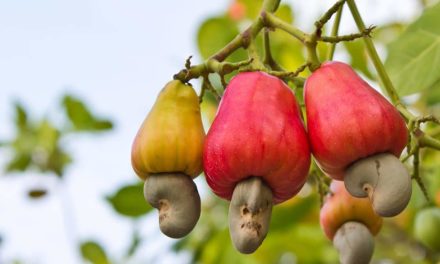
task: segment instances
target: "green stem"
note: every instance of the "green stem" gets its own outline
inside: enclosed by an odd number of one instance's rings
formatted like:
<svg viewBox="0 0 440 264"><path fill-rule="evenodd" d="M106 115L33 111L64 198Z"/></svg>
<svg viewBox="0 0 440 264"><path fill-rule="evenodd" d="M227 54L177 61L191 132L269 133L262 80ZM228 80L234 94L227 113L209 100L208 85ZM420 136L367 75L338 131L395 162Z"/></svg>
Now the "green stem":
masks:
<svg viewBox="0 0 440 264"><path fill-rule="evenodd" d="M317 21L315 23L316 31L315 29L315 34L319 36L322 28L331 18L343 5L346 1L347 0L339 0L329 9L325 12L323 16Z"/></svg>
<svg viewBox="0 0 440 264"><path fill-rule="evenodd" d="M307 61L309 65L309 67L312 71L316 69L320 66L320 62L316 52L316 49L318 37L316 34L310 34L312 35L307 34L299 29L280 19L273 14L262 12L261 16L266 26L279 29L284 31L296 38L303 43L306 47L308 55Z"/></svg>
<svg viewBox="0 0 440 264"><path fill-rule="evenodd" d="M305 44L307 52L307 62L309 65L309 70L314 71L320 67L320 61L317 54L317 35L313 34L308 36L305 42Z"/></svg>
<svg viewBox="0 0 440 264"><path fill-rule="evenodd" d="M251 42L248 47L247 51L248 51L249 58L252 62L251 63L251 68L254 69L264 69L265 67L261 59L254 41L251 41Z"/></svg>
<svg viewBox="0 0 440 264"><path fill-rule="evenodd" d="M363 37L366 36L370 37L371 31L376 27L370 27L366 29L365 30L365 31L358 33L351 34L347 35L335 36L322 36L318 39L321 41L331 43L336 43L344 41L346 42L349 41L353 41L355 40Z"/></svg>
<svg viewBox="0 0 440 264"><path fill-rule="evenodd" d="M430 136L425 134L422 138L419 139L420 146L423 147L428 147L433 149L440 150L440 141Z"/></svg>
<svg viewBox="0 0 440 264"><path fill-rule="evenodd" d="M243 66L249 65L253 61L249 60L235 63L227 62L220 62L214 59L209 59L204 63L189 67L188 63L186 64L186 68L182 70L178 73L174 75L174 79L181 80L183 82L187 82L192 79L207 75L211 73L217 73L222 76L231 72L238 69Z"/></svg>
<svg viewBox="0 0 440 264"><path fill-rule="evenodd" d="M263 63L272 70L280 71L284 71L280 65L275 61L272 55L270 45L270 38L269 34L271 29L265 28L263 37L264 49L264 56Z"/></svg>
<svg viewBox="0 0 440 264"><path fill-rule="evenodd" d="M229 43L226 46L209 58L214 59L220 62L224 60L233 52L238 49L243 47L245 48L248 46L252 39L254 39L263 28L263 21L258 17L249 28L237 36ZM276 11L278 7L281 0L265 0L263 3L261 12L271 13Z"/></svg>
<svg viewBox="0 0 440 264"><path fill-rule="evenodd" d="M267 29L265 29L263 33L264 33L263 37L264 51L264 57L263 62L268 65L269 65L272 60L273 60L271 52L270 45L269 30Z"/></svg>
<svg viewBox="0 0 440 264"><path fill-rule="evenodd" d="M304 43L305 43L307 36L307 34L295 27L284 21L272 14L271 13L263 12L261 15L264 22L266 26L280 29L286 32L299 40Z"/></svg>
<svg viewBox="0 0 440 264"><path fill-rule="evenodd" d="M430 201L429 197L425 184L424 184L422 179L420 176L420 149L417 149L415 153L414 152L413 169L413 173L412 178L416 180L416 182L421 190L427 202L428 201L429 202Z"/></svg>
<svg viewBox="0 0 440 264"><path fill-rule="evenodd" d="M382 85L385 89L388 95L396 106L403 106L397 93L389 77L373 43L373 41L368 36L364 36L364 40L367 50L376 69L380 80ZM347 0L348 5L359 30L362 32L366 29L365 25L362 19L356 4L354 0Z"/></svg>
<svg viewBox="0 0 440 264"><path fill-rule="evenodd" d="M211 73L216 72L215 70L209 68L207 65L213 61L222 62L231 54L235 51L240 48L247 48L263 28L264 24L262 18L258 17L246 30L239 34L230 42L224 47L214 54L204 63L190 67L189 69L184 69L174 75L174 79L178 79L184 82L187 82L192 79ZM261 12L268 14L272 12L275 12L279 5L280 0L265 0L263 3L263 7Z"/></svg>
<svg viewBox="0 0 440 264"><path fill-rule="evenodd" d="M331 36L338 36L339 27L342 15L343 7L342 5L338 10L336 14L335 20L332 29ZM336 43L330 43L327 58L328 62L329 61L333 60L334 53L335 51Z"/></svg>
<svg viewBox="0 0 440 264"><path fill-rule="evenodd" d="M400 103L401 104L396 105L397 110L399 111L404 118L408 121L413 120L415 117L404 105Z"/></svg>
<svg viewBox="0 0 440 264"><path fill-rule="evenodd" d="M230 42L224 47L220 50L210 57L210 59L214 59L220 62L224 61L228 56L236 50L244 46L245 40L244 33L248 32L249 29L243 32L243 33L238 35Z"/></svg>

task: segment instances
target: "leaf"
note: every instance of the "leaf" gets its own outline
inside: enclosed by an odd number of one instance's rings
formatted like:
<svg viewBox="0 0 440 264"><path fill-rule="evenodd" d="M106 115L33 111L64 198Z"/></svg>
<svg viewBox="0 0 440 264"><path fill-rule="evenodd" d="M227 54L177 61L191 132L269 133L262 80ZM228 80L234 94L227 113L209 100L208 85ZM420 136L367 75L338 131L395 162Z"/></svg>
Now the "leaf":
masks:
<svg viewBox="0 0 440 264"><path fill-rule="evenodd" d="M285 4L281 4L275 13L275 15L284 21L290 24L294 23L293 22L292 8L289 5Z"/></svg>
<svg viewBox="0 0 440 264"><path fill-rule="evenodd" d="M25 153L18 153L16 152L13 158L7 163L6 168L6 172L21 171L25 171L30 165L32 160L30 155Z"/></svg>
<svg viewBox="0 0 440 264"><path fill-rule="evenodd" d="M128 185L121 188L114 194L107 197L108 202L112 205L115 211L122 215L130 217L139 217L144 215L151 211L152 207L148 205L144 198L143 193L143 183L137 183L132 185Z"/></svg>
<svg viewBox="0 0 440 264"><path fill-rule="evenodd" d="M60 144L60 131L51 123L47 120L43 119L37 128L35 137L36 135L37 144L31 151L32 159L33 163L43 172L52 171L57 175L61 177L63 174L65 167L72 162L70 155L65 152L62 148Z"/></svg>
<svg viewBox="0 0 440 264"><path fill-rule="evenodd" d="M405 32L388 46L389 55L386 61L385 66L398 92L401 96L411 94L428 89L440 80L440 71L437 70L440 68L440 26L440 3L430 8L426 9L419 19L409 26Z"/></svg>
<svg viewBox="0 0 440 264"><path fill-rule="evenodd" d="M72 159L71 156L59 147L57 147L57 149L50 154L47 165L47 170L48 170L52 171L60 177L63 175L65 167L71 163L72 163Z"/></svg>
<svg viewBox="0 0 440 264"><path fill-rule="evenodd" d="M81 253L84 259L94 264L108 264L110 263L104 250L99 244L93 241L87 241L82 243L80 247Z"/></svg>
<svg viewBox="0 0 440 264"><path fill-rule="evenodd" d="M28 120L27 113L25 109L20 103L16 102L15 105L15 124L19 131L25 130L27 128L28 124Z"/></svg>
<svg viewBox="0 0 440 264"><path fill-rule="evenodd" d="M364 74L367 78L373 79L373 75L369 69L368 68L368 59L366 50L365 45L362 38L357 40L348 42L344 42L344 45L350 57L350 63L354 69L358 70Z"/></svg>
<svg viewBox="0 0 440 264"><path fill-rule="evenodd" d="M435 83L429 89L429 91L424 94L424 97L428 106L433 106L439 104L440 104L440 80Z"/></svg>
<svg viewBox="0 0 440 264"><path fill-rule="evenodd" d="M214 17L205 21L200 27L198 31L197 38L197 42L199 51L203 59L207 59L231 41L239 32L238 27L233 21L226 17ZM229 61L238 61L246 59L246 53L242 50L238 50L230 56Z"/></svg>
<svg viewBox="0 0 440 264"><path fill-rule="evenodd" d="M107 130L112 129L113 125L111 121L106 119L102 119L97 117L93 115L86 105L80 100L70 95L65 95L62 101L62 104L68 117L72 124L74 129L77 131L95 132Z"/></svg>
<svg viewBox="0 0 440 264"><path fill-rule="evenodd" d="M274 58L281 66L287 70L294 71L304 63L303 47L301 43L292 38L287 34L279 30L274 31L276 32L270 32L271 50Z"/></svg>
<svg viewBox="0 0 440 264"><path fill-rule="evenodd" d="M246 13L246 17L253 20L254 19L258 16L263 2L262 0L237 0L237 2L242 3L245 7Z"/></svg>

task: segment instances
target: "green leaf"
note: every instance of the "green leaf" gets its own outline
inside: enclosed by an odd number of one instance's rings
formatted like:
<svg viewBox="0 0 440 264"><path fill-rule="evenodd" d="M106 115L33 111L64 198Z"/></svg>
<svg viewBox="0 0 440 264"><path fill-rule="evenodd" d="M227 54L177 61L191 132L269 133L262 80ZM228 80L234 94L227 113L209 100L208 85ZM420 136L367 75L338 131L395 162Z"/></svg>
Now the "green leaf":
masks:
<svg viewBox="0 0 440 264"><path fill-rule="evenodd" d="M112 129L113 125L111 121L106 119L102 119L97 117L93 115L86 105L80 100L70 95L65 95L62 101L62 104L65 110L68 117L72 124L74 129L77 131L95 132Z"/></svg>
<svg viewBox="0 0 440 264"><path fill-rule="evenodd" d="M294 23L293 22L292 8L289 5L285 4L281 4L275 13L275 15L284 21L290 24Z"/></svg>
<svg viewBox="0 0 440 264"><path fill-rule="evenodd" d="M15 124L19 131L25 130L27 128L28 124L28 120L27 113L24 107L20 103L16 102L15 105Z"/></svg>
<svg viewBox="0 0 440 264"><path fill-rule="evenodd" d="M368 59L366 50L365 45L362 38L357 40L348 42L344 42L344 45L350 57L350 63L354 69L355 69L361 72L367 77L371 79L373 79L373 75L369 69L368 68Z"/></svg>
<svg viewBox="0 0 440 264"><path fill-rule="evenodd" d="M287 70L294 71L304 63L304 59L303 48L302 44L294 39L284 32L278 30L270 33L271 49L272 54L276 62L278 62L281 66Z"/></svg>
<svg viewBox="0 0 440 264"><path fill-rule="evenodd" d="M242 3L245 7L245 9L246 17L253 20L254 19L259 15L263 1L261 0L237 0L237 2Z"/></svg>
<svg viewBox="0 0 440 264"><path fill-rule="evenodd" d="M97 243L93 241L85 241L87 242L83 242L80 246L81 253L84 259L94 264L109 264L110 262L103 248Z"/></svg>
<svg viewBox="0 0 440 264"><path fill-rule="evenodd" d="M201 55L203 59L207 59L231 41L239 32L238 26L231 20L226 17L214 17L205 21L201 26L198 31L197 38L198 48ZM238 61L246 59L246 53L242 50L238 50L230 56L229 61Z"/></svg>
<svg viewBox="0 0 440 264"><path fill-rule="evenodd" d="M144 215L151 211L152 207L148 205L144 198L143 193L143 183L135 183L137 184L129 185L125 186L120 189L114 194L107 197L107 199L113 207L115 211L122 215L130 217L139 217Z"/></svg>
<svg viewBox="0 0 440 264"><path fill-rule="evenodd" d="M388 46L389 55L386 61L385 65L389 75L400 95L407 95L428 89L440 80L440 46L440 12L440 3L425 10L421 17L408 27L405 32Z"/></svg>
<svg viewBox="0 0 440 264"><path fill-rule="evenodd" d="M63 174L65 167L72 162L70 155L65 152L62 148L60 144L60 131L51 123L44 118L37 128L36 132L37 145L31 150L32 156L32 161L40 170L44 172L51 171L61 177Z"/></svg>
<svg viewBox="0 0 440 264"><path fill-rule="evenodd" d="M7 163L6 168L6 172L21 171L25 171L30 165L32 160L30 155L26 153L22 153L16 152L13 158Z"/></svg>

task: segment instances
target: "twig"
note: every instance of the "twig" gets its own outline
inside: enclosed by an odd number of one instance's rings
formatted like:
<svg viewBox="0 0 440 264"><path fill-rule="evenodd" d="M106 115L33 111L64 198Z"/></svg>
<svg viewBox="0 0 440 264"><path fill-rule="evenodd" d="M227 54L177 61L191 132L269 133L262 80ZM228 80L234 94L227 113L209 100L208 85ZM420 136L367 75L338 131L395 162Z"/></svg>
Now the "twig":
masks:
<svg viewBox="0 0 440 264"><path fill-rule="evenodd" d="M425 198L428 203L430 200L427 190L420 176L420 150L418 147L415 153L414 152L413 167L413 172L412 179L415 179Z"/></svg>
<svg viewBox="0 0 440 264"><path fill-rule="evenodd" d="M333 24L331 35L332 36L338 36L339 27L342 15L343 7L342 5L338 10L336 14L335 20ZM334 53L335 51L336 43L330 43L329 48L329 50L327 56L327 60L329 61L333 60Z"/></svg>
<svg viewBox="0 0 440 264"><path fill-rule="evenodd" d="M365 29L364 31L360 33L356 33L347 35L337 36L323 36L318 39L321 41L331 43L336 43L344 41L353 41L360 38L365 37L371 37L371 35L370 35L373 29L375 29L375 26L369 26L371 27Z"/></svg>
<svg viewBox="0 0 440 264"><path fill-rule="evenodd" d="M346 1L347 0L339 0L329 9L327 11L319 20L315 22L315 28L316 26L315 32L314 34L318 36L322 35L321 34L322 28L330 19L343 5Z"/></svg>

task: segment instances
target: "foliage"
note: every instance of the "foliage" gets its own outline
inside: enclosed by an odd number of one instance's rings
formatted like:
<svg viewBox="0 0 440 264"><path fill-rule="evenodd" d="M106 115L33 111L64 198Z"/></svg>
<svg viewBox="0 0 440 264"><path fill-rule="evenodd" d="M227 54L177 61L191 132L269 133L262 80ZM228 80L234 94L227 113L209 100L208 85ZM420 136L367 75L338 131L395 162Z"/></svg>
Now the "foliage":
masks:
<svg viewBox="0 0 440 264"><path fill-rule="evenodd" d="M28 169L37 169L42 172L47 173L51 172L62 178L66 166L72 162L72 158L63 147L61 142L65 136L71 132L79 133L84 132L98 132L108 130L112 128L112 123L110 120L97 118L91 112L80 100L71 95L65 95L62 101L62 105L65 116L65 126L61 127L54 122L45 117L38 120L33 120L23 105L17 102L15 104L15 119L16 135L13 139L3 142L3 146L12 149L12 158L6 165L6 172L20 171L24 171Z"/></svg>
<svg viewBox="0 0 440 264"><path fill-rule="evenodd" d="M110 263L106 254L103 248L97 243L93 241L86 241L81 244L80 248L83 258L91 263L96 264L108 264Z"/></svg>
<svg viewBox="0 0 440 264"><path fill-rule="evenodd" d="M146 204L143 194L143 184L136 183L136 184L124 186L111 196L108 196L107 199L110 203L116 212L122 215L130 217L137 217L142 216L148 213L152 208Z"/></svg>
<svg viewBox="0 0 440 264"><path fill-rule="evenodd" d="M440 30L438 27L438 18L440 15L440 3L427 9L415 22L408 26L404 33L389 44L389 55L386 63L387 69L393 82L401 95L408 95L428 89L433 91L438 90L438 84L440 80L440 73L435 70L440 63Z"/></svg>

